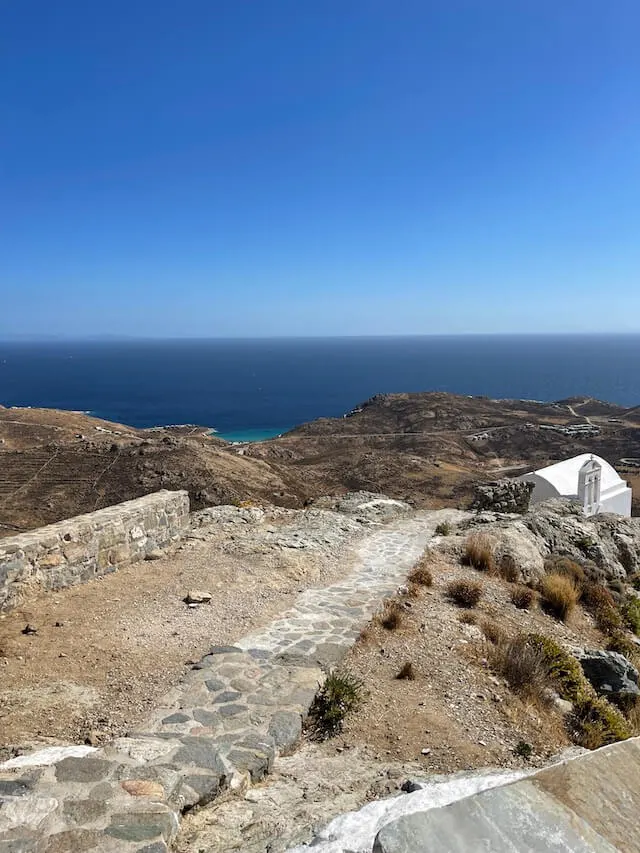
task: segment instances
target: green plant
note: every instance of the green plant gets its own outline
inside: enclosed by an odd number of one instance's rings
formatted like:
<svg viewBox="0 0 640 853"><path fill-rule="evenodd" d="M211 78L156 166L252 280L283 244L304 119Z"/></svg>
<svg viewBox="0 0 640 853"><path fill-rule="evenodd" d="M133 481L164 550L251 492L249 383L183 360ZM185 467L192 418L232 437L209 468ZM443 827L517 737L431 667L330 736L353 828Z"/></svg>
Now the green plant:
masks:
<svg viewBox="0 0 640 853"><path fill-rule="evenodd" d="M430 587L433 583L433 579L431 571L424 566L418 565L410 573L408 577L408 582L421 586Z"/></svg>
<svg viewBox="0 0 640 853"><path fill-rule="evenodd" d="M396 676L396 679L401 680L415 680L415 672L412 664L410 661L406 661L401 668Z"/></svg>
<svg viewBox="0 0 640 853"><path fill-rule="evenodd" d="M511 592L511 602L518 608L527 610L531 608L535 600L535 592L527 586L520 585L513 588Z"/></svg>
<svg viewBox="0 0 640 853"><path fill-rule="evenodd" d="M495 567L494 563L492 542L485 534L473 534L467 538L462 560L463 564L471 566L481 571L493 572Z"/></svg>
<svg viewBox="0 0 640 853"><path fill-rule="evenodd" d="M543 577L540 582L541 603L545 611L562 621L566 621L573 610L578 600L578 591L572 579L564 575L556 574L550 574Z"/></svg>
<svg viewBox="0 0 640 853"><path fill-rule="evenodd" d="M477 605L483 593L483 584L477 581L466 579L459 580L450 582L447 588L447 594L451 600L461 607L472 608Z"/></svg>
<svg viewBox="0 0 640 853"><path fill-rule="evenodd" d="M448 522L445 521L438 524L435 529L435 535L448 536L452 533L452 525Z"/></svg>
<svg viewBox="0 0 640 853"><path fill-rule="evenodd" d="M595 540L591 537L587 535L581 537L576 541L576 545L585 555L589 555L590 552L596 544Z"/></svg>
<svg viewBox="0 0 640 853"><path fill-rule="evenodd" d="M551 638L540 634L528 634L527 639L528 644L541 652L547 678L552 682L561 698L574 702L593 692L578 661Z"/></svg>
<svg viewBox="0 0 640 853"><path fill-rule="evenodd" d="M533 751L533 746L524 740L520 740L514 749L514 753L518 756L526 760L531 758Z"/></svg>
<svg viewBox="0 0 640 853"><path fill-rule="evenodd" d="M627 625L636 635L640 635L640 600L634 596L627 597L627 599L623 607L623 614L624 620Z"/></svg>
<svg viewBox="0 0 640 853"><path fill-rule="evenodd" d="M587 696L575 702L573 714L569 721L574 741L581 746L593 750L605 745L629 738L632 733L629 725L621 712L605 699L592 696Z"/></svg>
<svg viewBox="0 0 640 853"><path fill-rule="evenodd" d="M605 634L609 635L622 628L623 622L612 595L602 584L595 582L588 582L583 587L580 600L585 609L591 613L598 628Z"/></svg>
<svg viewBox="0 0 640 853"><path fill-rule="evenodd" d="M637 666L640 656L640 648L622 631L617 630L610 635L606 648L610 651L618 652L626 657Z"/></svg>
<svg viewBox="0 0 640 853"><path fill-rule="evenodd" d="M346 715L358 709L362 703L363 695L363 682L347 671L338 671L329 675L314 697L309 713L309 727L312 737L317 740L324 740L341 732Z"/></svg>

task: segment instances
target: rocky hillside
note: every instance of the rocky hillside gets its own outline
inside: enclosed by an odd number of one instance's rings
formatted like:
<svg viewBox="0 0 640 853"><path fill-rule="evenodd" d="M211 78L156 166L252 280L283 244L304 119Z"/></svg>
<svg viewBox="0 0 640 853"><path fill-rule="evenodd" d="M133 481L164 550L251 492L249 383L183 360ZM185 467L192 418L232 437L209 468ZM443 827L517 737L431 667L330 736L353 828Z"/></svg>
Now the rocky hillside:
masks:
<svg viewBox="0 0 640 853"><path fill-rule="evenodd" d="M360 490L379 492L428 508L468 504L476 483L504 473L513 475L582 452L595 452L619 467L640 495L640 412L581 398L552 404L467 397L435 392L431 393L377 395L341 418L316 420L274 440L251 445L231 445L208 434L205 427L189 426L139 430L72 412L37 409L0 408L0 535L44 524L164 488L189 490L193 508L252 500L295 508L324 494Z"/></svg>

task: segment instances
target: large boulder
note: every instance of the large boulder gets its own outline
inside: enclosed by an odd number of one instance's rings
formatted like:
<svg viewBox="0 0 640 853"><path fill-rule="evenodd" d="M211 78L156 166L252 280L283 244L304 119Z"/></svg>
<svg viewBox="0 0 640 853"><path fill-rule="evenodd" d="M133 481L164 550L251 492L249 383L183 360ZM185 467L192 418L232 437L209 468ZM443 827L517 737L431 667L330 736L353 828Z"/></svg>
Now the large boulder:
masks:
<svg viewBox="0 0 640 853"><path fill-rule="evenodd" d="M638 687L639 673L626 657L618 653L610 651L585 649L573 651L580 664L586 677L593 686L598 694L614 699L640 696L640 688Z"/></svg>
<svg viewBox="0 0 640 853"><path fill-rule="evenodd" d="M515 520L509 527L496 529L493 533L495 544L493 553L495 564L507 574L509 567L515 571L514 580L526 584L539 582L545 572L544 561L535 538L524 524Z"/></svg>

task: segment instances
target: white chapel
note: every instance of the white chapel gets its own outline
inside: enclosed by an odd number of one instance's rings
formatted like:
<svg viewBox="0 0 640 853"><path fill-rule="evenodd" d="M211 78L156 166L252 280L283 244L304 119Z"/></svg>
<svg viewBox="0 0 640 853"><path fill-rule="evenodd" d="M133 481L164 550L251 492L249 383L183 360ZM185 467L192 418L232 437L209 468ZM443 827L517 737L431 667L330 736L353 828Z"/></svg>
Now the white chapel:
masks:
<svg viewBox="0 0 640 853"><path fill-rule="evenodd" d="M582 454L521 476L519 480L533 483L534 487L531 497L531 503L536 503L553 498L565 498L579 502L587 516L603 513L613 513L628 517L631 517L632 490L607 461L592 454Z"/></svg>

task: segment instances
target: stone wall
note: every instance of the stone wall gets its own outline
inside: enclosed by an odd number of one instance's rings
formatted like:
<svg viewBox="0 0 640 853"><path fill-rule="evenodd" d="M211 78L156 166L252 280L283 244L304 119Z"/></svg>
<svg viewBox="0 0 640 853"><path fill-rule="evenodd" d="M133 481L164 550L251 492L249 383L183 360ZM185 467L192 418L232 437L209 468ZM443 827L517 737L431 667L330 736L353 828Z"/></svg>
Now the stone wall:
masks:
<svg viewBox="0 0 640 853"><path fill-rule="evenodd" d="M534 484L505 478L493 482L481 484L476 487L475 499L472 508L481 511L487 510L504 513L516 513L523 514L528 511Z"/></svg>
<svg viewBox="0 0 640 853"><path fill-rule="evenodd" d="M0 612L14 607L34 592L68 587L114 571L119 567L142 559L182 537L186 531L189 515L189 500L187 491L162 491L15 536L0 540Z"/></svg>

